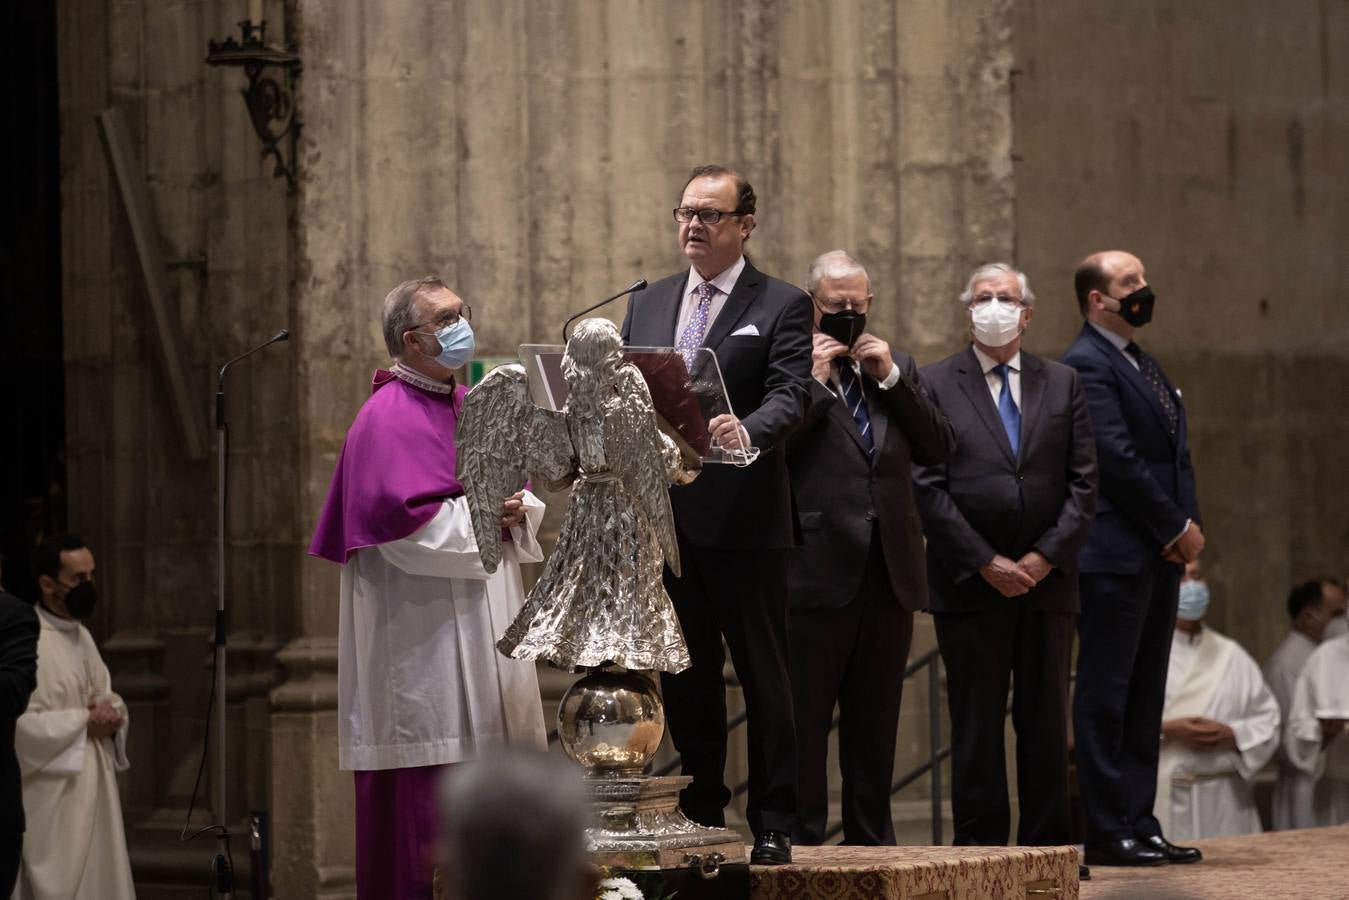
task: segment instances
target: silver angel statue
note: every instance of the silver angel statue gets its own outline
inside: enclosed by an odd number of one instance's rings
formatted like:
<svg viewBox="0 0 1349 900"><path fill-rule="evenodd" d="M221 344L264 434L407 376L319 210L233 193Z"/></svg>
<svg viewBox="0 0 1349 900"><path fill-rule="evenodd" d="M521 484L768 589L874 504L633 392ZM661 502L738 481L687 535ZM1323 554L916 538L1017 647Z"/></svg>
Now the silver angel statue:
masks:
<svg viewBox="0 0 1349 900"><path fill-rule="evenodd" d="M518 659L543 659L568 670L613 662L629 669L679 672L690 665L687 646L661 576L665 561L678 574L679 558L667 486L691 478L676 443L659 429L647 385L637 367L625 362L618 328L604 318L580 321L568 343L562 366L569 396L561 413L541 409L530 400L525 369L517 365L495 368L466 397L457 433L459 477L465 486L483 566L492 573L500 559L500 498L520 489L527 473L556 491L570 484L571 493L556 547L522 609L496 646L502 653Z"/></svg>

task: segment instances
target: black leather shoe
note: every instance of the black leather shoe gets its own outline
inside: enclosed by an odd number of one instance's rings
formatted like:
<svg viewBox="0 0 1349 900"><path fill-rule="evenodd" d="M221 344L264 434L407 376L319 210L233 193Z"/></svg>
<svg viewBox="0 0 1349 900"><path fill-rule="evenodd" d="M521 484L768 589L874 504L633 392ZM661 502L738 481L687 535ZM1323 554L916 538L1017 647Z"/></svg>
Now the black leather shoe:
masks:
<svg viewBox="0 0 1349 900"><path fill-rule="evenodd" d="M1091 881L1091 874L1088 866L1080 864L1079 867L1079 881Z"/></svg>
<svg viewBox="0 0 1349 900"><path fill-rule="evenodd" d="M756 835L755 842L750 857L750 863L758 865L778 865L790 863L792 859L791 844L789 836L783 832L773 831L765 831Z"/></svg>
<svg viewBox="0 0 1349 900"><path fill-rule="evenodd" d="M1181 864L1197 862L1202 860L1202 853L1198 848L1176 846L1160 835L1154 835L1140 839L1141 844L1162 854L1169 863Z"/></svg>
<svg viewBox="0 0 1349 900"><path fill-rule="evenodd" d="M1155 866L1165 864L1168 860L1164 854L1133 839L1126 839L1116 841L1085 845L1085 861L1087 865L1102 866Z"/></svg>

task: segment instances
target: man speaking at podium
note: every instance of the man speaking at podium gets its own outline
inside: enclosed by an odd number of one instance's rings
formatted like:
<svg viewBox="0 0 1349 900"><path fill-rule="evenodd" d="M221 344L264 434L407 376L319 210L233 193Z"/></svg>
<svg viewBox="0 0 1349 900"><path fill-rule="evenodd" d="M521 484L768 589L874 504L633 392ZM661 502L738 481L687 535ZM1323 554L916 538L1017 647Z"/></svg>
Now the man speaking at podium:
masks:
<svg viewBox="0 0 1349 900"><path fill-rule="evenodd" d="M790 862L790 836L796 821L796 759L786 636L787 554L798 533L782 444L801 418L807 402L811 365L812 304L803 290L761 273L744 257L743 247L755 227L756 196L741 174L718 166L701 166L692 170L675 213L679 245L692 265L632 296L621 332L630 346L672 346L690 352L705 346L716 355L734 414L715 416L708 425L715 445L727 448L757 446L762 455L750 466L711 465L691 484L670 489L681 557L682 578L665 571L665 586L677 610L694 665L684 673L661 676L670 732L692 782L681 794L681 808L693 821L721 827L731 794L725 784L726 732L723 634L744 693L748 719L749 784L747 818L756 840L750 861L761 865Z"/></svg>

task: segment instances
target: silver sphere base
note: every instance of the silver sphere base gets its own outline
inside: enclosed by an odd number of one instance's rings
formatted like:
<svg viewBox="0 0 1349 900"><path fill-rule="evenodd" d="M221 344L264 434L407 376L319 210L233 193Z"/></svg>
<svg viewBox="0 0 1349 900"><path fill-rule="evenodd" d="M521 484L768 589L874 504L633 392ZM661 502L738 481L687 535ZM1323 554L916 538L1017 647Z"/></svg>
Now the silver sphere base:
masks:
<svg viewBox="0 0 1349 900"><path fill-rule="evenodd" d="M708 878L714 877L722 864L745 863L745 847L739 835L730 829L705 827L688 819L678 808L679 792L692 781L688 776L651 777L640 774L657 752L665 731L663 705L653 682L647 676L631 671L595 671L578 680L565 694L558 708L558 733L565 753L584 767L586 784L595 807L598 824L587 831L589 847L597 864L617 868L636 869L696 867Z"/></svg>

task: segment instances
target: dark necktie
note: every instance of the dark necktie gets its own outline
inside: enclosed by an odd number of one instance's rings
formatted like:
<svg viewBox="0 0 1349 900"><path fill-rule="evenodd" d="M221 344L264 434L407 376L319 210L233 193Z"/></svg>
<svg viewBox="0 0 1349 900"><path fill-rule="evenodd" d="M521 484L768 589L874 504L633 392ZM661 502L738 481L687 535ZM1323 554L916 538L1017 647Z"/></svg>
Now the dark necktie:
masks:
<svg viewBox="0 0 1349 900"><path fill-rule="evenodd" d="M1166 415L1170 435L1174 436L1177 430L1178 414L1174 400L1166 384L1159 367L1153 358L1144 353L1138 345L1132 341L1125 347L1126 351L1138 361L1140 372L1155 393Z"/></svg>
<svg viewBox="0 0 1349 900"><path fill-rule="evenodd" d="M1014 458L1019 454L1019 438L1021 419L1021 415L1013 397L1010 381L1010 370L1008 364L999 364L994 369L1003 382L998 400L998 412L1008 438Z"/></svg>
<svg viewBox="0 0 1349 900"><path fill-rule="evenodd" d="M869 456L874 455L874 442L870 429L871 423L860 381L854 370L851 359L843 358L838 361L838 377L844 401L856 425Z"/></svg>

